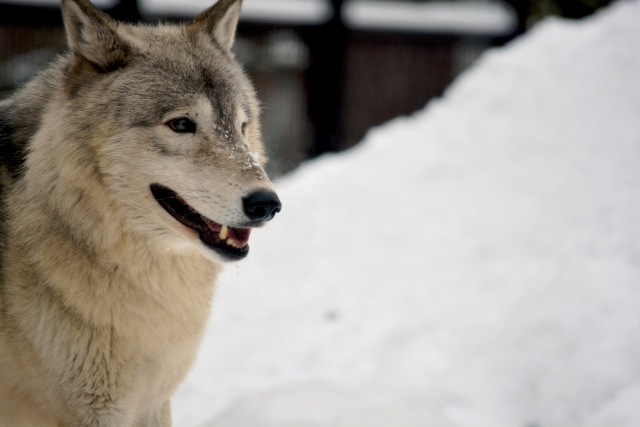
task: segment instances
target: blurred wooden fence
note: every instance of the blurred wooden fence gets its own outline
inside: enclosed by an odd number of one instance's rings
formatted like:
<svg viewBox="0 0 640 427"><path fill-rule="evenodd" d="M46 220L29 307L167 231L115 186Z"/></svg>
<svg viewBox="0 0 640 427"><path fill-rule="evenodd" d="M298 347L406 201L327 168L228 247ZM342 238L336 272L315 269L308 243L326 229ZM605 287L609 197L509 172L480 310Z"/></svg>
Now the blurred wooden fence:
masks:
<svg viewBox="0 0 640 427"><path fill-rule="evenodd" d="M346 149L360 141L368 129L399 115L408 114L421 108L432 98L439 96L456 75L487 47L502 43L514 34L512 30L492 35L441 30L437 31L351 26L342 19L342 0L333 0L328 4L332 12L322 19L297 22L289 20L261 22L259 16L240 21L235 52L252 76L264 107L263 124L270 173L277 176L290 171L305 159L327 152ZM49 62L56 54L65 50L65 38L58 7L25 6L17 0L0 0L0 96L5 96ZM130 21L186 18L165 13L142 13L136 0L123 0L106 12L119 19Z"/></svg>

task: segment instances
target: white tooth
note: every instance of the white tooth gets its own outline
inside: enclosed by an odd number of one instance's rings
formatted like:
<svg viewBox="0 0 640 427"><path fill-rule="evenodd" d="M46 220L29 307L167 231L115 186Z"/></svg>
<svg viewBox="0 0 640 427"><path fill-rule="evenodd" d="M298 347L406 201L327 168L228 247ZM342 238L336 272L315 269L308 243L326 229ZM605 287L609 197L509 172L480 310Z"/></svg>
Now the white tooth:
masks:
<svg viewBox="0 0 640 427"><path fill-rule="evenodd" d="M231 246L235 246L234 242L233 240L229 238L229 239L226 240L226 244Z"/></svg>
<svg viewBox="0 0 640 427"><path fill-rule="evenodd" d="M228 238L228 230L227 226L222 226L222 227L219 234L219 238L223 241Z"/></svg>

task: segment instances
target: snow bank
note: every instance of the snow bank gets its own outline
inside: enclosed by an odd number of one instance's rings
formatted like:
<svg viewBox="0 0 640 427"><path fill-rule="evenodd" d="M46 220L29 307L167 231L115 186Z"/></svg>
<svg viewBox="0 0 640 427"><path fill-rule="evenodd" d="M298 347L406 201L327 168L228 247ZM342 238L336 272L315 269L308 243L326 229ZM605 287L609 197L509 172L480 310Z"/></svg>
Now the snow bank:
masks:
<svg viewBox="0 0 640 427"><path fill-rule="evenodd" d="M284 209L268 228L252 234L252 252L247 262L227 269L214 300L213 317L196 366L174 400L174 426L235 426L504 426L623 427L640 426L640 26L640 1L618 3L599 15L579 22L548 20L507 47L490 51L441 98L413 117L399 119L370 132L362 146L341 155L328 156L307 164L278 184Z"/></svg>

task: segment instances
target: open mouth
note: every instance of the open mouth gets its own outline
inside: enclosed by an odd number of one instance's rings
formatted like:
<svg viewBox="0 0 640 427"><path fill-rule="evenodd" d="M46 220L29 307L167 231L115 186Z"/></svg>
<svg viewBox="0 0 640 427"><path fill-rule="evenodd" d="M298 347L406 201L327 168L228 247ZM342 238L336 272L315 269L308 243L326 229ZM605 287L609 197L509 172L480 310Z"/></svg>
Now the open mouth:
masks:
<svg viewBox="0 0 640 427"><path fill-rule="evenodd" d="M173 217L182 224L198 233L201 241L210 248L225 258L231 260L238 260L244 258L248 254L249 248L248 242L251 229L247 228L235 228L219 224L203 215L190 206L172 190L162 185L154 183L150 185L151 192L160 205Z"/></svg>

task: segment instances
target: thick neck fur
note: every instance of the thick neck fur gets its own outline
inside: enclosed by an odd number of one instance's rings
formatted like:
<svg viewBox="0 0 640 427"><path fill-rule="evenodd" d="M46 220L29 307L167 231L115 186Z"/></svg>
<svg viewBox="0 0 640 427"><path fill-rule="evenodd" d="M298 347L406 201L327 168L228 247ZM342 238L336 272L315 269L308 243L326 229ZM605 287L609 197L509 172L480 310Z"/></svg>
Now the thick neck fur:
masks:
<svg viewBox="0 0 640 427"><path fill-rule="evenodd" d="M61 419L68 425L131 425L147 415L131 408L148 408L151 414L168 401L169 396L185 375L194 357L208 316L214 281L221 267L193 247L172 248L161 238L152 239L136 222L135 217L107 185L95 148L103 134L99 118L92 118L91 123L78 120L71 126L68 118L74 116L73 105L63 87L57 86L51 76L62 72L66 64L60 63L56 68L37 79L2 106L20 112L20 101L33 104L35 96L40 106L38 132L28 138L26 161L14 178L5 172L3 177L4 227L0 297L0 413L6 414L16 407L13 417L8 414L0 425L20 426L23 414L41 410L59 418L36 418L43 425ZM75 408L67 405L91 398L91 405ZM85 399L81 396L88 384L98 384ZM75 395L54 394L51 390L64 390ZM22 409L10 398L19 395ZM11 117L18 126L21 117L15 114Z"/></svg>
<svg viewBox="0 0 640 427"><path fill-rule="evenodd" d="M95 148L108 130L101 129L100 118L90 116L84 123L77 119L73 126L65 125L65 121L74 116L74 106L63 88L54 86L50 88L51 102L43 108L40 131L31 137L23 177L7 197L14 197L17 202L9 205L20 208L15 212L9 212L10 233L18 233L25 246L34 241L30 249L43 248L43 254L36 251L30 258L35 265L55 265L61 281L68 282L67 277L85 276L82 280L73 280L81 289L70 291L79 296L96 299L98 307L122 304L124 295L115 295L117 287L104 283L105 289L88 284L105 277L118 281L130 281L134 289L121 289L116 292L130 292L141 298L145 297L165 306L167 310L174 310L177 293L182 297L193 293L193 302L206 300L219 267L193 247L173 251L162 246L162 241L152 241L131 221L126 206L113 194L105 180ZM83 258L83 265L91 267L85 271L73 271L73 259ZM11 250L12 240L9 236L7 249ZM51 241L51 246L41 243Z"/></svg>

